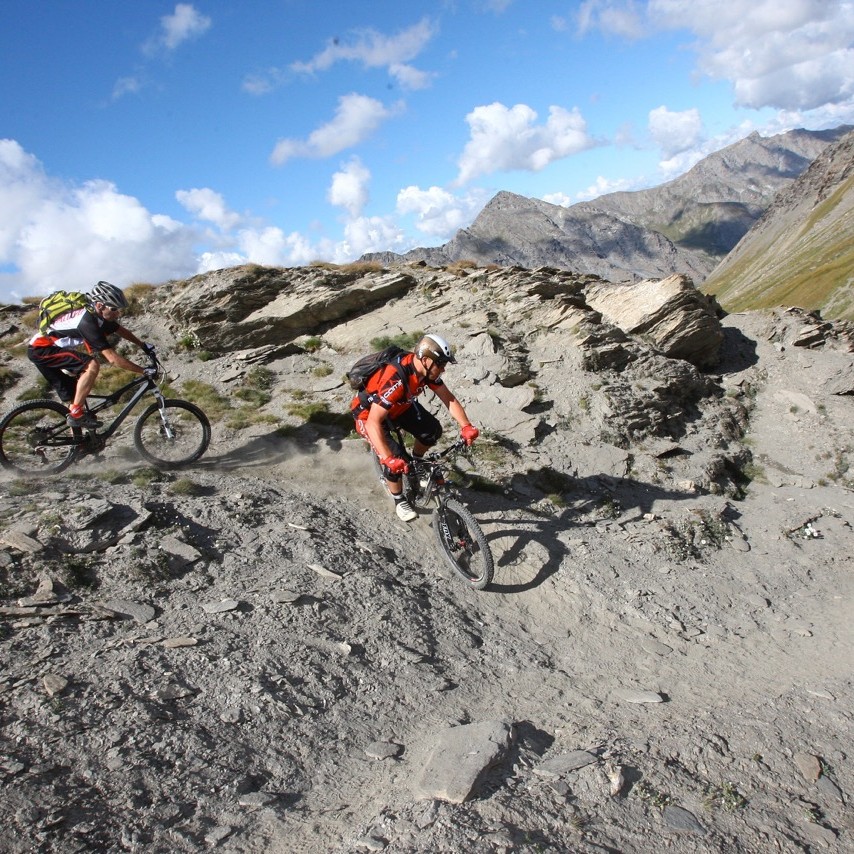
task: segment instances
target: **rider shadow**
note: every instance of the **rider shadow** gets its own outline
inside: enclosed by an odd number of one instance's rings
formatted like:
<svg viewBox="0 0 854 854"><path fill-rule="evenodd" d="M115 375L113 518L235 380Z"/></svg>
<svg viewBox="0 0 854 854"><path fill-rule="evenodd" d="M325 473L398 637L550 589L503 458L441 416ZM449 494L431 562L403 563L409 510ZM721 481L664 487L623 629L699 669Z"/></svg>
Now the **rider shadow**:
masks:
<svg viewBox="0 0 854 854"><path fill-rule="evenodd" d="M561 498L566 504L559 512L553 513L538 509L535 505L548 496L535 489L526 490L525 494L514 492L514 498L494 494L470 493L467 497L482 526L493 553L496 574L486 592L503 593L520 593L536 588L557 572L571 553L571 547L564 540L565 533L573 529L588 530L598 522L618 519L622 522L632 521L652 512L656 502L693 500L694 494L667 489L651 483L607 475L591 475L581 478L566 478L565 491ZM508 512L524 510L529 518L515 519L512 526L506 525ZM525 480L536 481L538 472L529 470Z"/></svg>

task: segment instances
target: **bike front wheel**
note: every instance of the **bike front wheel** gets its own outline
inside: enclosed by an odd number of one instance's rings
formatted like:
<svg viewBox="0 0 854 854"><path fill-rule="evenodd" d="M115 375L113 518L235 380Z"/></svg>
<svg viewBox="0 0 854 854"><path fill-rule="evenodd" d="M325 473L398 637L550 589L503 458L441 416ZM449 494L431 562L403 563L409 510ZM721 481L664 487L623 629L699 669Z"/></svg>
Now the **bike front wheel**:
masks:
<svg viewBox="0 0 854 854"><path fill-rule="evenodd" d="M159 403L152 403L141 415L135 424L134 443L139 453L149 462L161 469L174 469L193 463L203 455L209 444L211 436L210 424L203 411L193 404L183 400L165 400L162 409Z"/></svg>
<svg viewBox="0 0 854 854"><path fill-rule="evenodd" d="M482 590L492 581L494 570L493 556L485 536L475 518L465 506L455 499L448 499L433 513L433 527L435 536L441 551L451 568L465 579L473 589Z"/></svg>
<svg viewBox="0 0 854 854"><path fill-rule="evenodd" d="M22 476L33 476L58 473L67 468L77 456L82 438L82 430L66 425L67 407L51 400L33 400L16 407L0 420L0 465Z"/></svg>

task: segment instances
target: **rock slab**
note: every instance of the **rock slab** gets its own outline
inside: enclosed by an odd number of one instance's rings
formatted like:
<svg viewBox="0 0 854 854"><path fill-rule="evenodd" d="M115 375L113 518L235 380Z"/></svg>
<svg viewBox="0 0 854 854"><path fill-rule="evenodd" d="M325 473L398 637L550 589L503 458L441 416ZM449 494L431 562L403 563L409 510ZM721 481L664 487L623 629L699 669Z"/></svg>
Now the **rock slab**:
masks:
<svg viewBox="0 0 854 854"><path fill-rule="evenodd" d="M501 762L514 740L515 735L512 725L504 721L485 721L450 728L438 734L435 744L416 783L414 793L417 799L437 799L453 803L462 803L475 796L480 783L487 772Z"/></svg>

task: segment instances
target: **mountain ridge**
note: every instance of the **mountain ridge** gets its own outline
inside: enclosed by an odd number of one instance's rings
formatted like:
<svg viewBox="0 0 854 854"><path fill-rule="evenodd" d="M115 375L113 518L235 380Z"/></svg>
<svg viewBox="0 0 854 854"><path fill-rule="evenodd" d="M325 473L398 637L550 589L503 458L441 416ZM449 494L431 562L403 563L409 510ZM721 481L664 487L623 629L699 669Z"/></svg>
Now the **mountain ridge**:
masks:
<svg viewBox="0 0 854 854"><path fill-rule="evenodd" d="M755 133L704 158L686 173L657 187L607 194L596 199L565 207L503 191L494 195L469 227L458 231L451 240L439 247L414 249L402 254L389 252L367 253L361 260L375 260L385 264L422 261L438 267L469 258L477 263L530 268L549 266L598 276L613 282L663 278L672 274L687 275L700 284L747 232L772 202L776 193L796 179L822 151L852 129L850 125L822 131L795 130L766 138Z"/></svg>

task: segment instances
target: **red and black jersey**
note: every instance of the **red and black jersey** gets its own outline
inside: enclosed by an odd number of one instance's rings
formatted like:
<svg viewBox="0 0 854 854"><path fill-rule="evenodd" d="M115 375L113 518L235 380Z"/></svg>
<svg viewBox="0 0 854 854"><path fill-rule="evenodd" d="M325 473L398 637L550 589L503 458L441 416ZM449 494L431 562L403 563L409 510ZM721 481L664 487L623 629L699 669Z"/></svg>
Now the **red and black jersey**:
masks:
<svg viewBox="0 0 854 854"><path fill-rule="evenodd" d="M415 357L413 353L408 353L399 359L400 372L395 364L387 365L376 372L368 381L364 390L355 396L350 407L355 418L366 419L371 405L375 403L387 410L389 418L393 420L407 410L412 404L414 398L428 388L434 391L445 384L441 378L431 382L417 375L413 363Z"/></svg>

